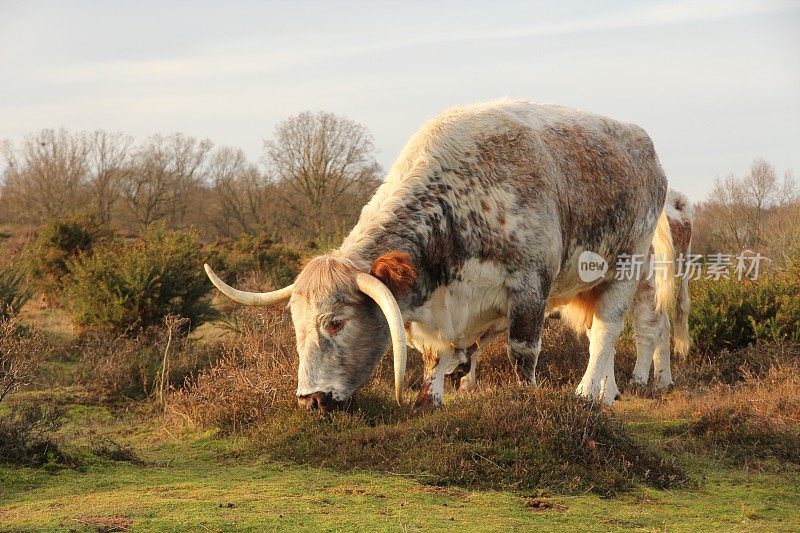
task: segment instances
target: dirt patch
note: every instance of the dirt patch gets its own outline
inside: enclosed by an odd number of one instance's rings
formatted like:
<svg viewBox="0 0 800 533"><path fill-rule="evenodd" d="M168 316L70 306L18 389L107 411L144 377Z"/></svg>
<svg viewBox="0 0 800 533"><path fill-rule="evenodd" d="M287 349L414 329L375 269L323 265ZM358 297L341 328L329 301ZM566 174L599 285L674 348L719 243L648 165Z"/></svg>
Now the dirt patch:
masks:
<svg viewBox="0 0 800 533"><path fill-rule="evenodd" d="M81 525L92 528L99 533L106 533L128 531L131 529L133 522L130 518L118 515L112 515L108 516L84 516L71 519Z"/></svg>

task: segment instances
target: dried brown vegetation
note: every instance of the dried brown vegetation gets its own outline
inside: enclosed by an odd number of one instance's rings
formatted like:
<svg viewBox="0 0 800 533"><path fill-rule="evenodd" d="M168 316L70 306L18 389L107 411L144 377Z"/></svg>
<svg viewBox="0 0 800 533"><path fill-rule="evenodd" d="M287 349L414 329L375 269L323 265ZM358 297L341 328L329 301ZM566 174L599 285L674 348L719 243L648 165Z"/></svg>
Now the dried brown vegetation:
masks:
<svg viewBox="0 0 800 533"><path fill-rule="evenodd" d="M189 341L185 332L175 331L171 341L166 326L154 326L141 331L134 336L99 334L84 339L78 348L83 366L83 379L90 394L100 401L111 401L123 399L141 399L150 397L159 391L163 372L163 388L180 388L188 377L212 365L220 357L216 346L203 346Z"/></svg>
<svg viewBox="0 0 800 533"><path fill-rule="evenodd" d="M0 402L4 399L7 395L31 383L42 365L53 351L44 337L38 330L22 326L18 319L13 317L7 318L0 317Z"/></svg>

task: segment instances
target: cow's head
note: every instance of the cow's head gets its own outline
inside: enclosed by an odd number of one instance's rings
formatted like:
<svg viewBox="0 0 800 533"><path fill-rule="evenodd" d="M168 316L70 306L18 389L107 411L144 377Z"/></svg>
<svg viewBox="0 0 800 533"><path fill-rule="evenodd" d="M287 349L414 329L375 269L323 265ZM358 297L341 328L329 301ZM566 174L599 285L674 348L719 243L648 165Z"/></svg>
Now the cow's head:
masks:
<svg viewBox="0 0 800 533"><path fill-rule="evenodd" d="M357 388L368 380L391 338L394 356L395 386L396 400L400 403L406 365L406 342L402 316L396 298L409 289L414 280L415 274L407 253L389 252L375 260L369 273L360 271L350 260L335 254L313 258L303 269L292 286L268 293L250 293L237 290L222 282L206 264L205 269L213 284L231 299L246 305L271 305L288 301L295 330L299 363L297 396L300 405L324 413L349 399Z"/></svg>

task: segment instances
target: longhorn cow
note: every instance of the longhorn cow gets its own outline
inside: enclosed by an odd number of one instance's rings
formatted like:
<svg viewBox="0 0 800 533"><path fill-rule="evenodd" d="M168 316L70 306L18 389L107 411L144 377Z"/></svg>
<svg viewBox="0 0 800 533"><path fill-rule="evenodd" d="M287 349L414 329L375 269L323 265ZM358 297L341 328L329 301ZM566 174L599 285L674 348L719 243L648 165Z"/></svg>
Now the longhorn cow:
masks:
<svg viewBox="0 0 800 533"><path fill-rule="evenodd" d="M520 380L535 386L535 366L541 347L541 332L547 307L561 307L574 324L591 325L589 365L577 389L579 394L611 404L618 395L614 374L614 348L638 280L615 278L612 269L598 279L583 282L577 268L582 251L592 251L614 265L619 257L647 256L652 241L655 253L671 255L667 218L661 214L668 185L649 136L640 127L567 107L505 100L449 109L423 126L408 142L383 183L363 209L358 222L336 251L309 260L292 285L269 293L247 293L226 285L205 265L214 286L233 299L247 305L269 305L289 301L299 357L297 395L300 406L325 412L345 401L368 380L390 341L394 356L395 396L401 403L406 363L405 321L415 323L415 338L444 354L470 347L493 325L504 321L508 330L508 355ZM672 292L672 272L659 278L656 293L659 309Z"/></svg>

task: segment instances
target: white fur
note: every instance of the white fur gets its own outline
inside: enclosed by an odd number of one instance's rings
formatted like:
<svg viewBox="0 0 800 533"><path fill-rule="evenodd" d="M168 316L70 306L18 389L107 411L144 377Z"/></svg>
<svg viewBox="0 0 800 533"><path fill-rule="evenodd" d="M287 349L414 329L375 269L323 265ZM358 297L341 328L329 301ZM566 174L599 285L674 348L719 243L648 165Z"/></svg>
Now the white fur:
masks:
<svg viewBox="0 0 800 533"><path fill-rule="evenodd" d="M476 342L494 322L506 319L508 303L505 285L507 274L502 267L490 262L475 260L468 260L461 271L462 280L438 288L422 306L408 313L406 319L412 321L412 330L408 337L410 344L419 350L424 346L446 349L450 347L467 348Z"/></svg>

